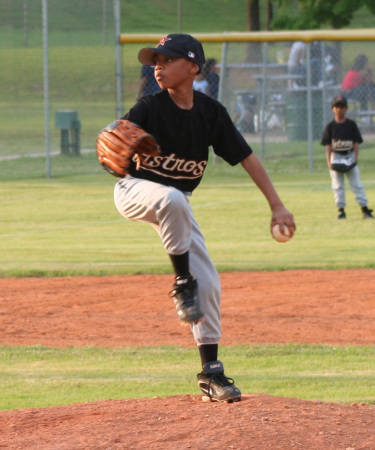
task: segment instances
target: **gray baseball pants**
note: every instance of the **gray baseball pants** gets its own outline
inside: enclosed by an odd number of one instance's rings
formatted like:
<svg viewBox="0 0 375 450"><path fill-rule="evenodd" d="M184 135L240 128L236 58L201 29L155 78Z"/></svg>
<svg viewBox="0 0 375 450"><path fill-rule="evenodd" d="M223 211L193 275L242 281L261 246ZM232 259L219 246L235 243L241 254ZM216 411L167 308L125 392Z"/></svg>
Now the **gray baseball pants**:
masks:
<svg viewBox="0 0 375 450"><path fill-rule="evenodd" d="M146 180L132 177L128 175L117 182L114 191L114 200L119 213L127 219L138 222L148 223L156 230L160 237L163 245L168 254L177 255L183 254L189 251L189 259L191 272L197 280L198 286L198 295L205 320L190 326L197 345L219 343L221 335L221 323L220 310L221 290L220 279L217 271L209 256L203 236L196 221L187 195L173 187L166 186Z"/></svg>
<svg viewBox="0 0 375 450"><path fill-rule="evenodd" d="M365 192L364 186L360 179L360 173L357 165L352 169L345 173L330 170L330 174L332 182L332 189L334 193L334 197L335 203L338 209L345 208L346 204L345 191L345 174L348 179L351 189L354 193L356 202L362 207L367 205L368 201Z"/></svg>

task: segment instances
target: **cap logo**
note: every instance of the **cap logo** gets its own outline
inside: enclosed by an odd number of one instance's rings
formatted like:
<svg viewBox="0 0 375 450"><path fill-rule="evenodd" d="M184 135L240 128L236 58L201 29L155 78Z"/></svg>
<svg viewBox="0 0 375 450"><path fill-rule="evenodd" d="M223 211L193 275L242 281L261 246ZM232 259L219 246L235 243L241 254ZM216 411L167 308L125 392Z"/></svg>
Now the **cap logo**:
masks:
<svg viewBox="0 0 375 450"><path fill-rule="evenodd" d="M159 42L157 46L164 45L167 41L171 40L171 38L165 37L163 37Z"/></svg>
<svg viewBox="0 0 375 450"><path fill-rule="evenodd" d="M194 59L195 58L195 54L193 52L189 51L188 53L188 57Z"/></svg>

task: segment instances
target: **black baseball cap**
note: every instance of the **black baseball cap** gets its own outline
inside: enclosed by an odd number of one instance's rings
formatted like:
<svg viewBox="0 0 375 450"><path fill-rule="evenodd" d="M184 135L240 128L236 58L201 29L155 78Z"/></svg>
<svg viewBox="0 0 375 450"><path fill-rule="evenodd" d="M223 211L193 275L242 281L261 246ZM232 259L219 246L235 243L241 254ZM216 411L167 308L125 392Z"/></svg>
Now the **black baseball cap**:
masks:
<svg viewBox="0 0 375 450"><path fill-rule="evenodd" d="M342 105L346 107L348 105L346 97L342 96L343 95L338 95L332 100L331 107L338 106L338 105Z"/></svg>
<svg viewBox="0 0 375 450"><path fill-rule="evenodd" d="M145 48L141 49L138 55L138 59L142 64L151 66L155 65L154 59L156 54L160 54L169 57L186 58L195 63L199 68L199 74L201 71L202 67L205 62L205 57L202 45L197 39L188 34L177 33L175 34L170 34L162 38L157 45L156 48Z"/></svg>

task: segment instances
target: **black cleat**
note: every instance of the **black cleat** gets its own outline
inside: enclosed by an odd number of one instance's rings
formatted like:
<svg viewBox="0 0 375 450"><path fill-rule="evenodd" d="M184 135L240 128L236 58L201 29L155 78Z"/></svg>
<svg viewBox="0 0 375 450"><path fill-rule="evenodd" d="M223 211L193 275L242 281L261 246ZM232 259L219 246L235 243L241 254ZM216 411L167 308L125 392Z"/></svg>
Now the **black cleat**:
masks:
<svg viewBox="0 0 375 450"><path fill-rule="evenodd" d="M201 373L197 374L198 384L202 392L202 400L206 402L208 401L215 402L222 402L227 403L236 402L241 400L241 392L234 384L233 379L229 378L224 375L224 366L220 361L208 362L203 366L203 370Z"/></svg>
<svg viewBox="0 0 375 450"><path fill-rule="evenodd" d="M339 209L338 212L337 219L346 219L346 214L343 208Z"/></svg>
<svg viewBox="0 0 375 450"><path fill-rule="evenodd" d="M373 210L367 208L369 207L366 206L364 207L362 207L363 218L366 219L370 218L373 219L374 219L374 216L372 214Z"/></svg>
<svg viewBox="0 0 375 450"><path fill-rule="evenodd" d="M189 323L196 323L203 319L203 314L200 308L198 294L198 289L197 282L192 275L176 277L175 283L173 289L170 293L174 300L179 318L182 322Z"/></svg>

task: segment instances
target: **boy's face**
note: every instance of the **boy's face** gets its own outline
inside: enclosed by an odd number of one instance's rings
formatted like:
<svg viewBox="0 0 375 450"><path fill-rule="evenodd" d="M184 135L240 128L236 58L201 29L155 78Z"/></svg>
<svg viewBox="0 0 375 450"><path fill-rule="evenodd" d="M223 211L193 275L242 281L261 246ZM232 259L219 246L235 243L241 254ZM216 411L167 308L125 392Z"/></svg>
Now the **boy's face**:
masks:
<svg viewBox="0 0 375 450"><path fill-rule="evenodd" d="M334 105L332 109L336 119L340 120L344 118L347 110L347 108L345 105L341 104Z"/></svg>
<svg viewBox="0 0 375 450"><path fill-rule="evenodd" d="M198 66L191 61L185 58L177 58L156 54L154 61L155 65L154 72L155 78L161 89L173 89L186 84L192 84L195 76L199 70Z"/></svg>

